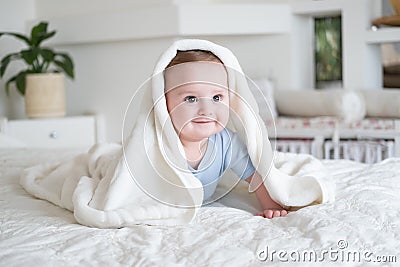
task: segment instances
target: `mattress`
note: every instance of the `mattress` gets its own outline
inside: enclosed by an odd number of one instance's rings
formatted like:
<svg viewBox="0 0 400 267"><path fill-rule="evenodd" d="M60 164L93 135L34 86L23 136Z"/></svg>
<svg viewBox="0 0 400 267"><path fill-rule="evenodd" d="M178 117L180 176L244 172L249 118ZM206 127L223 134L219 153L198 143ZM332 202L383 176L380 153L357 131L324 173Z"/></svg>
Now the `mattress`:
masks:
<svg viewBox="0 0 400 267"><path fill-rule="evenodd" d="M386 266L393 266L400 261L400 158L389 158L379 163L370 165L346 160L326 160L322 163L329 169L336 186L336 199L334 203L310 206L290 213L287 217L268 219L252 215L259 209L255 196L248 195L245 184L240 184L224 198L210 205L202 207L194 221L189 225L170 227L140 225L118 229L100 229L83 226L76 222L71 212L58 207L46 201L37 199L25 192L18 182L21 170L34 164L65 159L80 152L76 150L0 149L0 266L178 266L278 266L285 265L289 262L306 266L315 266L315 262L323 263L324 266L336 265L363 266L385 262Z"/></svg>

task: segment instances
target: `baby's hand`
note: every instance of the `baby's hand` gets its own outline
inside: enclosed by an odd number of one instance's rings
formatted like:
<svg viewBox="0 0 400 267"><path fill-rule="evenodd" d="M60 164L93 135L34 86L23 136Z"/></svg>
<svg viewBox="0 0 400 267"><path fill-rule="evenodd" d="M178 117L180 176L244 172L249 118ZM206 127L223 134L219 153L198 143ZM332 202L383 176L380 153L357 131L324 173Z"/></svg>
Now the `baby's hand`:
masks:
<svg viewBox="0 0 400 267"><path fill-rule="evenodd" d="M283 209L282 210L276 209L267 209L263 211L257 213L256 216L261 216L265 218L271 219L277 217L282 217L287 215L288 213L289 212Z"/></svg>

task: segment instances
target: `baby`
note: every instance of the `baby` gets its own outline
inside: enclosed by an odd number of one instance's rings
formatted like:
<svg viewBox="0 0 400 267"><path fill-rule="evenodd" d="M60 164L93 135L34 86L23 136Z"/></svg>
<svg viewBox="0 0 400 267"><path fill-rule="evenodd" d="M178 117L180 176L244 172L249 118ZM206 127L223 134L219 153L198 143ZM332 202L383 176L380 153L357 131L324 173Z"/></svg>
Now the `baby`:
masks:
<svg viewBox="0 0 400 267"><path fill-rule="evenodd" d="M222 61L211 52L203 50L190 50L186 51L179 51L169 64L164 72L165 88L165 94L169 116L183 146L189 169L202 184L204 189L204 199L209 198L215 191L217 185L223 173L230 168L242 179L248 182L253 181L260 185L255 191L256 196L261 205L263 210L255 215L271 218L285 216L288 212L275 202L271 198L262 181L261 175L257 172L250 159L246 147L237 134L226 128L229 120L230 106L227 71Z"/></svg>

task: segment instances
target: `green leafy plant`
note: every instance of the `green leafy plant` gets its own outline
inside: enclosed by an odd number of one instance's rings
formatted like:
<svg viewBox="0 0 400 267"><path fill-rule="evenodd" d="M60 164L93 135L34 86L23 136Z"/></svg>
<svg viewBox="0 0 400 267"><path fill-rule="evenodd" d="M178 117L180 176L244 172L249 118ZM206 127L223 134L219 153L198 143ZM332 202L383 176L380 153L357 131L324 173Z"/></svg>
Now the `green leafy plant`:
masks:
<svg viewBox="0 0 400 267"><path fill-rule="evenodd" d="M25 79L26 75L36 73L42 73L63 72L72 79L74 78L74 65L70 56L66 53L59 53L48 47L42 46L42 43L55 35L57 31L52 31L48 32L47 30L48 22L41 22L33 27L29 37L19 33L9 32L0 32L0 37L4 35L9 35L21 40L26 43L27 48L15 53L11 53L3 57L0 62L0 77L2 79L10 62L21 60L27 65L27 67L7 80L5 89L8 96L10 87L10 84L15 83L17 90L23 95L25 95L25 86L26 88Z"/></svg>

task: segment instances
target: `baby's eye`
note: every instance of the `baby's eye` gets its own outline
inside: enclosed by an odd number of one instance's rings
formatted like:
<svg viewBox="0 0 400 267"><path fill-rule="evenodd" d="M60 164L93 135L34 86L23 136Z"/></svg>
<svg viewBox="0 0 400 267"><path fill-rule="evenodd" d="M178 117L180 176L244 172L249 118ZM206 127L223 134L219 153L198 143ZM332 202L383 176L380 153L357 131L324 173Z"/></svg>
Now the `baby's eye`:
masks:
<svg viewBox="0 0 400 267"><path fill-rule="evenodd" d="M214 102L218 102L222 101L222 95L215 95L214 97L213 95L213 100Z"/></svg>
<svg viewBox="0 0 400 267"><path fill-rule="evenodd" d="M185 97L184 101L188 103L193 103L197 102L197 98L194 96L189 96Z"/></svg>

